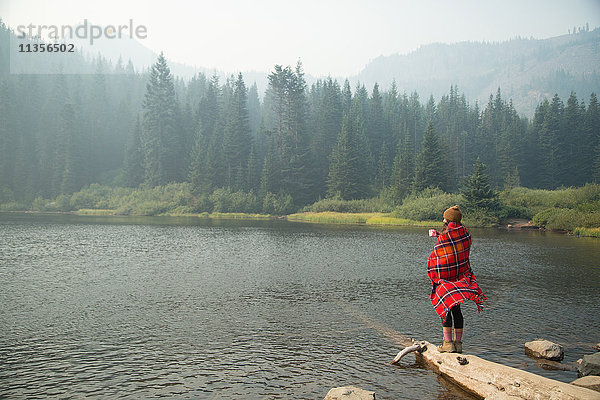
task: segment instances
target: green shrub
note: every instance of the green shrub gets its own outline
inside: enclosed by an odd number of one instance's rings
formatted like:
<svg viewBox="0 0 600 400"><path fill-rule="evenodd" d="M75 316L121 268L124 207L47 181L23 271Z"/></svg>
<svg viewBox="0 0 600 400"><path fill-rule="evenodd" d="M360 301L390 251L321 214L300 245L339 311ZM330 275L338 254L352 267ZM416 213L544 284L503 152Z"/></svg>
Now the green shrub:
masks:
<svg viewBox="0 0 600 400"><path fill-rule="evenodd" d="M212 211L213 207L213 205L209 198L209 196L205 194L199 196L194 198L192 202L193 212L198 213L208 213Z"/></svg>
<svg viewBox="0 0 600 400"><path fill-rule="evenodd" d="M469 227L489 227L494 226L498 224L498 217L492 211L488 211L483 209L476 209L464 214L462 223Z"/></svg>
<svg viewBox="0 0 600 400"><path fill-rule="evenodd" d="M533 222L537 225L542 226L548 229L558 229L573 230L578 227L587 228L600 227L600 211L586 212L577 209L559 208L549 208L536 214L533 218Z"/></svg>
<svg viewBox="0 0 600 400"><path fill-rule="evenodd" d="M176 205L157 201L145 201L147 202L138 203L134 205L130 210L129 214L133 215L148 216L153 216L165 213L175 208Z"/></svg>
<svg viewBox="0 0 600 400"><path fill-rule="evenodd" d="M262 209L263 213L273 215L286 215L291 213L294 211L293 206L293 202L292 197L288 194L274 194L269 192L265 196L263 200L263 205Z"/></svg>
<svg viewBox="0 0 600 400"><path fill-rule="evenodd" d="M5 203L10 203L15 201L14 195L11 189L5 186L0 186L0 204Z"/></svg>
<svg viewBox="0 0 600 400"><path fill-rule="evenodd" d="M499 208L495 212L496 217L501 221L510 218L518 218L531 219L534 215L532 211L526 207L518 206L512 206L500 204Z"/></svg>
<svg viewBox="0 0 600 400"><path fill-rule="evenodd" d="M519 187L504 191L500 195L500 200L504 205L518 207L524 207L529 209L535 214L549 208L578 208L591 209L600 211L600 185L596 184L586 184L585 186L577 188L563 188L555 190L530 189L522 187Z"/></svg>
<svg viewBox="0 0 600 400"><path fill-rule="evenodd" d="M214 191L209 197L210 200L213 205L213 212L220 212L224 213L228 212L232 212L233 208L232 206L233 204L231 193L228 189L220 188Z"/></svg>
<svg viewBox="0 0 600 400"><path fill-rule="evenodd" d="M595 211L600 211L600 184L591 184L589 183L581 187L572 189L569 189L568 198L572 200L573 206L569 208L578 208L586 205L592 207Z"/></svg>
<svg viewBox="0 0 600 400"><path fill-rule="evenodd" d="M241 191L233 192L229 189L221 188L215 190L208 198L212 205L212 212L219 213L258 213L261 211L262 205L258 198L253 191L247 192Z"/></svg>
<svg viewBox="0 0 600 400"><path fill-rule="evenodd" d="M0 205L0 211L25 211L29 209L29 207L25 204L13 201L1 204Z"/></svg>
<svg viewBox="0 0 600 400"><path fill-rule="evenodd" d="M585 228L579 227L574 229L573 233L578 236L583 236L600 238L600 228Z"/></svg>
<svg viewBox="0 0 600 400"><path fill-rule="evenodd" d="M457 204L460 205L463 201L462 195L446 193L437 188L429 188L417 194L413 194L406 198L403 202L392 214L395 217L416 220L441 220L444 212L447 208Z"/></svg>
<svg viewBox="0 0 600 400"><path fill-rule="evenodd" d="M329 198L320 200L310 206L306 207L304 211L321 212L325 212L356 213L387 212L391 212L392 209L386 201L380 198L376 198L355 200L345 200L334 198Z"/></svg>
<svg viewBox="0 0 600 400"><path fill-rule="evenodd" d="M261 212L262 206L257 197L252 190L247 193L243 191L239 191L232 194L232 212L253 213L257 213Z"/></svg>

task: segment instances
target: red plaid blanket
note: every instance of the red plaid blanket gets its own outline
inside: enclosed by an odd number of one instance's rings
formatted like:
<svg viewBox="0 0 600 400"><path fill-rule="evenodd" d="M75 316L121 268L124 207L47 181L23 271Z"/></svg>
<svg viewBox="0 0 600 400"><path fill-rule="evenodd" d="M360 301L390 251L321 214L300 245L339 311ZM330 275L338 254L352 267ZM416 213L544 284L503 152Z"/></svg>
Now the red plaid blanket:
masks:
<svg viewBox="0 0 600 400"><path fill-rule="evenodd" d="M439 235L435 247L428 259L427 268L429 277L433 286L430 297L435 310L444 323L448 311L454 306L461 303L465 300L471 300L476 303L479 311L481 312L483 300L487 299L481 290L470 267L469 255L471 242L471 237L468 231L461 223L450 222L446 230Z"/></svg>

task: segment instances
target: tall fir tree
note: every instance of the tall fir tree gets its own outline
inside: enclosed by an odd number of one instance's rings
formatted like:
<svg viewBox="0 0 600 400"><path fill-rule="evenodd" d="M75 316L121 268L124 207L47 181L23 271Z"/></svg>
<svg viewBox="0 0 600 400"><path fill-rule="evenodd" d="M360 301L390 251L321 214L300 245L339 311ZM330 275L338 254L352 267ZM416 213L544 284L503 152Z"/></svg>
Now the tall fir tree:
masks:
<svg viewBox="0 0 600 400"><path fill-rule="evenodd" d="M368 192L367 178L364 173L364 158L362 157L360 145L360 130L363 129L358 118L353 119L349 116L344 116L340 133L338 136L337 143L333 150L331 155L328 182L328 195L331 197L338 197L345 200L358 199L363 198Z"/></svg>
<svg viewBox="0 0 600 400"><path fill-rule="evenodd" d="M260 192L260 181L259 160L256 154L255 148L252 144L248 158L247 167L246 187L250 190L256 192Z"/></svg>
<svg viewBox="0 0 600 400"><path fill-rule="evenodd" d="M479 157L474 164L474 170L473 174L467 177L462 191L461 191L465 199L465 209L472 211L479 209L488 211L492 211L497 209L499 205L498 193L492 189L489 180L489 176L485 173L486 169L485 164L481 163Z"/></svg>
<svg viewBox="0 0 600 400"><path fill-rule="evenodd" d="M314 131L315 133L312 142L312 151L315 158L316 190L319 195L324 195L326 191L327 176L329 169L329 156L336 142L337 137L340 132L343 114L341 92L338 84L330 78L324 81L321 89L322 93L317 106Z"/></svg>
<svg viewBox="0 0 600 400"><path fill-rule="evenodd" d="M290 67L275 66L274 71L268 77L269 81L268 92L273 117L269 131L271 132L273 144L272 148L275 153L274 166L280 171L277 192L281 191L291 195L297 206L306 204L315 199L312 169L312 159L309 146L309 139L307 129L307 109L306 86L301 63L297 63L295 70Z"/></svg>
<svg viewBox="0 0 600 400"><path fill-rule="evenodd" d="M353 98L350 84L347 78L344 82L344 83L341 95L342 107L342 115L349 115L351 111L353 103Z"/></svg>
<svg viewBox="0 0 600 400"><path fill-rule="evenodd" d="M182 150L182 141L179 135L178 119L179 114L173 78L164 56L162 52L151 69L149 80L146 86L146 92L143 103L144 112L143 116L142 147L144 151L145 169L145 181L151 186L164 185L171 182L180 180L181 167L178 156Z"/></svg>
<svg viewBox="0 0 600 400"><path fill-rule="evenodd" d="M198 121L198 126L196 130L195 141L190 156L190 167L188 175L188 180L192 185L192 186L197 193L206 193L210 191L211 183L208 178L207 170L207 142L202 123Z"/></svg>
<svg viewBox="0 0 600 400"><path fill-rule="evenodd" d="M429 121L424 137L421 151L416 159L415 168L415 174L413 184L413 191L419 192L429 187L436 187L445 190L449 190L449 181L447 169L448 165L443 152L437 135L434 129L433 122Z"/></svg>
<svg viewBox="0 0 600 400"><path fill-rule="evenodd" d="M260 128L261 118L261 105L259 97L258 90L256 83L254 83L248 91L248 100L247 104L249 119L250 129L253 140L256 140Z"/></svg>
<svg viewBox="0 0 600 400"><path fill-rule="evenodd" d="M137 187L143 183L145 174L144 167L144 155L141 142L142 130L140 118L138 114L134 127L131 132L127 145L124 163L124 181L126 186L133 187Z"/></svg>
<svg viewBox="0 0 600 400"><path fill-rule="evenodd" d="M374 154L376 159L380 159L380 151L382 143L386 141L387 132L385 122L382 97L379 91L379 85L376 83L373 88L371 96L369 100L369 108L366 117L366 130L371 152Z"/></svg>
<svg viewBox="0 0 600 400"><path fill-rule="evenodd" d="M553 189L560 185L565 183L567 177L566 174L564 158L564 142L561 136L562 130L562 122L564 107L561 99L556 94L546 108L539 139L542 152L541 168L539 178L540 186L547 189Z"/></svg>
<svg viewBox="0 0 600 400"><path fill-rule="evenodd" d="M385 189L389 185L390 175L389 155L387 154L389 153L387 144L384 140L381 145L379 152L379 159L377 165L377 172L375 180L376 188L378 191Z"/></svg>
<svg viewBox="0 0 600 400"><path fill-rule="evenodd" d="M586 166L579 152L584 150L585 144L581 112L582 112L580 105L575 93L571 92L566 105L564 112L561 136L564 144L563 150L565 159L570 161L566 167L569 169L565 173L563 184L567 184L580 186L585 183Z"/></svg>
<svg viewBox="0 0 600 400"><path fill-rule="evenodd" d="M394 199L396 204L400 204L403 199L409 194L413 185L414 177L414 162L412 136L411 136L407 129L404 141L398 143L397 152L393 164L391 176L391 187Z"/></svg>
<svg viewBox="0 0 600 400"><path fill-rule="evenodd" d="M81 188L81 179L79 174L83 167L82 153L81 132L76 120L75 112L72 105L68 103L63 106L60 117L61 123L58 137L57 150L56 179L59 186L61 194L71 194Z"/></svg>
<svg viewBox="0 0 600 400"><path fill-rule="evenodd" d="M226 185L234 190L246 189L246 181L248 157L250 152L251 142L251 135L248 111L247 106L247 92L241 72L234 84L234 89L228 103L223 143L223 151L226 171Z"/></svg>
<svg viewBox="0 0 600 400"><path fill-rule="evenodd" d="M596 94L592 93L590 96L589 104L584 117L584 131L585 139L588 144L580 156L585 160L588 160L587 163L593 162L595 166L593 169L589 170L585 180L588 182L592 181L600 183L600 106Z"/></svg>

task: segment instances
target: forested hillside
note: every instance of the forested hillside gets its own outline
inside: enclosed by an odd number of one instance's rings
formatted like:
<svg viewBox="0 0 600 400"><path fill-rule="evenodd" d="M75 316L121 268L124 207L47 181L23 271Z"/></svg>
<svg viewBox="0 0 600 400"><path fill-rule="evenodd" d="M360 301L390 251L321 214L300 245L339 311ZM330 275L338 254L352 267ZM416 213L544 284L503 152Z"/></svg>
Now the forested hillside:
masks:
<svg viewBox="0 0 600 400"><path fill-rule="evenodd" d="M582 97L573 92L567 99L555 95L539 103L531 121L521 116L499 87L482 106L468 103L465 96L454 85L440 98L422 98L417 92L405 93L395 86L383 92L377 83L370 87L325 79L307 86L301 64L294 67L275 66L268 77L268 88L261 102L256 86L244 81L242 74L224 80L199 74L186 83L171 74L166 57L161 55L149 73L142 75L123 65L111 66L98 59L93 67L98 73L90 75L9 75L4 69L0 86L0 203L15 201L29 205L37 197L49 199L74 192L91 183L128 187L159 187L174 182L188 182L197 199L222 189L251 195L264 204L264 199L289 203L292 210L325 197L360 199L384 194L398 205L410 192L436 186L446 191L457 191L478 157L487 165L492 184L498 188L521 185L534 188L552 188L577 185L600 179L600 108L596 95ZM5 50L10 32L2 25L0 35L0 47ZM101 74L104 68L122 68L121 74Z"/></svg>
<svg viewBox="0 0 600 400"><path fill-rule="evenodd" d="M550 98L557 92L561 98L567 98L572 90L587 98L591 92L599 93L600 88L600 27L590 31L589 26L570 29L568 34L547 39L519 38L500 43L478 42L464 42L452 44L437 43L423 46L413 52L403 55L398 54L378 57L367 65L351 82L359 81L370 87L377 81L382 88L388 88L394 80L398 86L410 91L415 90L424 95L433 94L437 99L448 91L450 85L457 85L471 101L485 102L490 93L501 87L504 94L511 99L518 112L532 117L538 104L546 97Z"/></svg>

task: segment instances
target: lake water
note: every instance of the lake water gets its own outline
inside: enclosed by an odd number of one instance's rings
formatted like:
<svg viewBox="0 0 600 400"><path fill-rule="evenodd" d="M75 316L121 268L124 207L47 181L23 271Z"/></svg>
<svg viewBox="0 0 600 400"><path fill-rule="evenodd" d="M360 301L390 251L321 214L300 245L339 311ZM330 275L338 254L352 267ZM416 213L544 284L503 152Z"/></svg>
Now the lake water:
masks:
<svg viewBox="0 0 600 400"><path fill-rule="evenodd" d="M332 386L353 385L375 391L378 399L470 398L407 355L397 367L388 364L401 347L382 332L388 329L412 337L440 342L440 322L430 303L425 263L434 243L424 228L382 228L314 225L281 221L206 220L190 218L131 218L58 215L0 214L0 398L82 397L119 398L280 398L321 399ZM524 355L523 343L541 337L564 344L566 364L593 352L592 345L600 341L600 240L547 233L473 229L472 267L489 301L480 315L473 303L465 304L464 352L568 382L576 378L576 372L545 371Z"/></svg>

